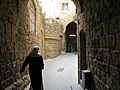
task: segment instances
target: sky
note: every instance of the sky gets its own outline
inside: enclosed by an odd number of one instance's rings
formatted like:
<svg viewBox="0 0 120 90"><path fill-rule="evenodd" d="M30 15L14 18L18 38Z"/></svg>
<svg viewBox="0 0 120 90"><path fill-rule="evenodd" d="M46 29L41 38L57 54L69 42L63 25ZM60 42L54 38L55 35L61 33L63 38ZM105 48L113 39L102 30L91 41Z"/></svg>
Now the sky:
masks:
<svg viewBox="0 0 120 90"><path fill-rule="evenodd" d="M44 14L45 12L46 17L58 17L59 15L59 2L58 1L60 0L39 0L41 1L42 11Z"/></svg>

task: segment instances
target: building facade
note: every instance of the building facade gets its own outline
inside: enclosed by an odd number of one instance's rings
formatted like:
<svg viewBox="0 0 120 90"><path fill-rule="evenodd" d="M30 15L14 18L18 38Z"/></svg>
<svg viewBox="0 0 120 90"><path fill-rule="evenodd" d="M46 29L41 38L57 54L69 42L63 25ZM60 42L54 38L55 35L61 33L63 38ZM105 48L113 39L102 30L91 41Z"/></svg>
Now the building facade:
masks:
<svg viewBox="0 0 120 90"><path fill-rule="evenodd" d="M59 17L61 24L62 22L63 28L63 34L64 32L63 39L63 47L64 47L63 51L66 52L67 52L68 47L70 46L71 48L72 49L72 46L76 46L74 45L68 45L68 40L69 42L67 35L69 36L67 33L71 30L68 30L68 27L71 22L76 22L76 7L73 1L71 0L59 0ZM74 39L76 43L76 38L74 38ZM75 51L76 50L69 50L71 51ZM70 28L74 28L74 24L73 27ZM76 26L75 28L77 28ZM76 33L76 30L75 31Z"/></svg>
<svg viewBox="0 0 120 90"><path fill-rule="evenodd" d="M57 11L56 9L51 11L53 11L53 18L51 15L48 19L46 16L45 25L45 55L46 59L48 58L52 58L57 56L61 54L61 52L66 52L66 32L68 29L67 30L67 25L73 21L75 21L76 12L76 8L73 2L74 1L68 0L57 0L57 2L53 0L54 1L49 1L54 4L56 3L59 6L55 7L59 9ZM55 15L57 14L58 16ZM74 46L76 45L71 45ZM55 4L54 6L56 6ZM52 9L51 7L50 9Z"/></svg>
<svg viewBox="0 0 120 90"><path fill-rule="evenodd" d="M58 19L47 18L46 20L45 18L45 57L46 59L51 58L55 58L55 57L60 55L62 50L63 50L63 46L62 48L63 44L62 46L63 42L62 44L63 40L63 26L59 21Z"/></svg>
<svg viewBox="0 0 120 90"><path fill-rule="evenodd" d="M67 26L70 22L75 21L76 13L76 7L73 1L69 0L59 0L59 10L60 8L59 12L59 16L60 20L63 25L64 29L64 33L65 31Z"/></svg>

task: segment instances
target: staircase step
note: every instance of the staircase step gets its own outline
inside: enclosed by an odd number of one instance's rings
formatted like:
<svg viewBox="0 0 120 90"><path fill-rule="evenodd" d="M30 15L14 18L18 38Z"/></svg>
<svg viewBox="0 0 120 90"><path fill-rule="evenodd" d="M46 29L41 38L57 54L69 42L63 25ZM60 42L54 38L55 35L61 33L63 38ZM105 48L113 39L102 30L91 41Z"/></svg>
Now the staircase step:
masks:
<svg viewBox="0 0 120 90"><path fill-rule="evenodd" d="M84 90L81 86L80 84L73 84L75 85L71 85L71 90Z"/></svg>

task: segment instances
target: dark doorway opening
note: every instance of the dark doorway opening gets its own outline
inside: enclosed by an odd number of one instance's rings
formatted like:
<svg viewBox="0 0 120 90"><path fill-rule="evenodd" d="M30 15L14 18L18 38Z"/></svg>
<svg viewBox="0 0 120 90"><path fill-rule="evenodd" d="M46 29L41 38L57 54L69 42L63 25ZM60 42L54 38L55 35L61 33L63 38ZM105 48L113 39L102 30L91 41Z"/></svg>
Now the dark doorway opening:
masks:
<svg viewBox="0 0 120 90"><path fill-rule="evenodd" d="M82 74L81 76L82 70L86 70L87 69L86 58L86 35L84 31L85 30L81 30L79 35L80 39L80 51L79 49L80 53L79 51L80 61L79 65L80 63L79 67L80 65L80 78L82 78Z"/></svg>
<svg viewBox="0 0 120 90"><path fill-rule="evenodd" d="M77 37L76 30L77 24L74 22L72 22L68 24L66 28L66 34L65 32L66 38L66 52L73 52L77 51Z"/></svg>

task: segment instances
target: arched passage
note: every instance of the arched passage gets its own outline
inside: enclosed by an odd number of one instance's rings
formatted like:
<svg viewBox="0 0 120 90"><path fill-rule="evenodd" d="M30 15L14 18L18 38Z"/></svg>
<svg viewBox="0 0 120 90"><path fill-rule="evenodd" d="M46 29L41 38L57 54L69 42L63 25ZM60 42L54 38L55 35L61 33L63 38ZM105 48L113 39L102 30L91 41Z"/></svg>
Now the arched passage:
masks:
<svg viewBox="0 0 120 90"><path fill-rule="evenodd" d="M76 26L77 26L75 22L72 22L67 25L65 34L66 40L66 52L73 52L77 51L77 39L76 30Z"/></svg>

